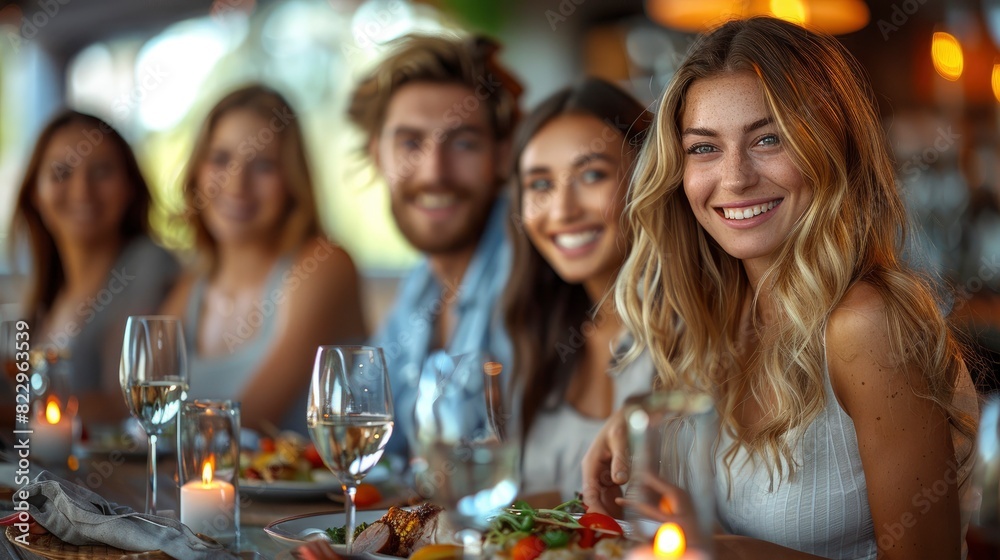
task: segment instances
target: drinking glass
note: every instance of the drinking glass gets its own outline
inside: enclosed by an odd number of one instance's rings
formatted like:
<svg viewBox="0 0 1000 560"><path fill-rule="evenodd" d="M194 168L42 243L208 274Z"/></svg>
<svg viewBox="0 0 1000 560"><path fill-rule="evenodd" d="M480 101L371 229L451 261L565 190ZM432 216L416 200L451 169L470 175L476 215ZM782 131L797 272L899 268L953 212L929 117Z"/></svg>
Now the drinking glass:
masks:
<svg viewBox="0 0 1000 560"><path fill-rule="evenodd" d="M146 514L156 514L157 478L156 461L157 457L156 446L157 439L176 419L189 387L186 351L180 319L168 316L130 316L126 322L120 367L120 384L131 415L138 420L148 437L148 483L145 510Z"/></svg>
<svg viewBox="0 0 1000 560"><path fill-rule="evenodd" d="M626 410L632 461L626 515L631 522L637 537L653 540L657 533L664 531L671 535L675 548L662 553L675 554L679 557L709 557L712 553L712 540L716 511L714 460L719 431L718 419L713 399L707 394L689 391L656 392Z"/></svg>
<svg viewBox="0 0 1000 560"><path fill-rule="evenodd" d="M177 482L180 489L180 521L197 533L206 535L227 546L238 543L240 530L239 504L240 422L240 403L227 400L196 400L183 403L180 414L177 443L179 469Z"/></svg>
<svg viewBox="0 0 1000 560"><path fill-rule="evenodd" d="M989 547L993 553L1000 549L1000 397L993 395L983 407L979 424L975 452L976 453L972 479L976 495L982 495L979 507L974 509L969 530L971 542L975 541L982 547ZM950 470L948 474L959 480L959 472Z"/></svg>
<svg viewBox="0 0 1000 560"><path fill-rule="evenodd" d="M357 486L381 457L393 430L393 407L388 374L382 348L365 346L319 346L316 355L307 404L307 425L312 439L324 463L339 480L345 494L346 526L346 544L348 552L352 551L354 536Z"/></svg>
<svg viewBox="0 0 1000 560"><path fill-rule="evenodd" d="M421 376L414 414L414 439L419 457L414 473L418 492L444 508L450 522L461 530L459 534L466 557L479 557L481 553L481 534L492 517L516 498L520 481L520 415L511 392L504 390L503 366L482 351L453 356L436 351L428 359Z"/></svg>

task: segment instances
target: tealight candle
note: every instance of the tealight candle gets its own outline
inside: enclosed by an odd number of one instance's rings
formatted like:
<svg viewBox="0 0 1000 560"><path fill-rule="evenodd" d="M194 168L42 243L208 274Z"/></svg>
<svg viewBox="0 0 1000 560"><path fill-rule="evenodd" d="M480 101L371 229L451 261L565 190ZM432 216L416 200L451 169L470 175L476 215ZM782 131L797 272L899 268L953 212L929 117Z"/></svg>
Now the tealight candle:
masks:
<svg viewBox="0 0 1000 560"><path fill-rule="evenodd" d="M233 542L236 530L233 513L235 509L235 493L234 486L228 482L220 480L213 480L213 467L211 462L205 461L202 472L202 480L193 480L183 484L180 490L180 521L195 532L207 535L222 543Z"/></svg>
<svg viewBox="0 0 1000 560"><path fill-rule="evenodd" d="M47 400L44 409L40 409L30 417L29 427L32 431L31 435L30 454L31 459L50 467L65 467L72 450L73 438L73 421L71 416L60 409L59 401L54 397L50 396Z"/></svg>
<svg viewBox="0 0 1000 560"><path fill-rule="evenodd" d="M687 548L686 538L683 529L676 523L669 522L663 524L657 531L654 541L653 546L638 547L632 550L626 560L708 560L709 556L703 552Z"/></svg>

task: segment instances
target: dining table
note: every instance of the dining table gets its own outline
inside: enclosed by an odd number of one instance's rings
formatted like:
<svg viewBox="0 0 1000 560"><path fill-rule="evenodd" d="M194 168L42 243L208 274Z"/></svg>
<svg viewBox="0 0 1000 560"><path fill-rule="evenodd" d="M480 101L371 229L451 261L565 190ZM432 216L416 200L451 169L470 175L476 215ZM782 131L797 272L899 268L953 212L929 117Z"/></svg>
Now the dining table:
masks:
<svg viewBox="0 0 1000 560"><path fill-rule="evenodd" d="M242 558L292 560L290 552L295 545L276 541L265 533L264 527L275 521L295 516L344 512L342 502L335 500L340 490L332 489L327 492L314 492L303 495L286 495L262 492L255 488L244 488L239 492L240 534L238 545L228 547ZM69 462L75 469L51 469L52 473L69 481L85 486L109 501L142 511L146 500L147 472L145 456L130 456L112 451L108 453L93 453L78 457ZM157 493L157 514L177 518L179 493L176 484L177 462L173 455L160 453L158 464L159 489ZM47 557L15 545L0 534L0 557L21 560L39 560ZM9 498L0 503L0 515L12 514L13 503ZM128 555L123 558L142 558L141 555ZM382 508L389 499L374 507Z"/></svg>

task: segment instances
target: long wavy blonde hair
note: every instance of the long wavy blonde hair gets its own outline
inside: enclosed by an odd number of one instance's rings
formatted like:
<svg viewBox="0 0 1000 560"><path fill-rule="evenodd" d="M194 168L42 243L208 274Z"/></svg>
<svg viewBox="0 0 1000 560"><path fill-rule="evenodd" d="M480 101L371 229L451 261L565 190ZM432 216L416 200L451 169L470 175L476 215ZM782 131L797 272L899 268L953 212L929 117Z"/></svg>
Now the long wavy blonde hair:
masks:
<svg viewBox="0 0 1000 560"><path fill-rule="evenodd" d="M894 364L921 372L926 382L926 395L946 411L954 428L969 438L975 433L975 416L952 402L957 383L966 375L961 351L927 282L900 260L907 222L886 141L877 116L866 77L853 58L835 39L774 18L754 18L726 24L697 41L667 88L659 104L653 129L639 157L624 218L634 234L633 247L617 280L615 295L620 314L636 340L631 357L648 348L658 372L658 385L663 388L695 387L716 395L721 422L736 442L726 454L730 468L738 445L746 447L752 457L762 457L779 479L783 476L783 458L790 474L795 471L793 429L810 425L824 407L825 329L828 317L850 288L862 280L874 286L886 304ZM781 246L762 282L777 304L766 325L753 321L760 339L753 367L742 372L735 359L747 349L739 347L741 316L749 304L754 318L761 312L741 262L724 251L697 223L682 188L685 158L680 141L680 122L689 88L697 80L725 73L749 71L758 77L769 109L792 159L814 194L811 204ZM748 435L735 416L741 386L760 402L767 402L769 414Z"/></svg>

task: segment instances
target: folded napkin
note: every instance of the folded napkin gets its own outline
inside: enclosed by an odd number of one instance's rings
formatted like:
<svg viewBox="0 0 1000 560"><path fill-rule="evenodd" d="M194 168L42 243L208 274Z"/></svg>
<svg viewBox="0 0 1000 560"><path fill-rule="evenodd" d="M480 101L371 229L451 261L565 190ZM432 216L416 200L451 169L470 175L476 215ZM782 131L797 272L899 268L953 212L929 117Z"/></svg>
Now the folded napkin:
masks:
<svg viewBox="0 0 1000 560"><path fill-rule="evenodd" d="M130 508L110 503L92 491L62 479L46 471L41 471L33 482L23 487L28 494L29 512L35 522L66 543L77 545L105 544L127 551L148 551L159 550L175 558L187 560L229 559L238 558L218 544L209 544L198 537L187 527L175 520L158 516L138 513Z"/></svg>

